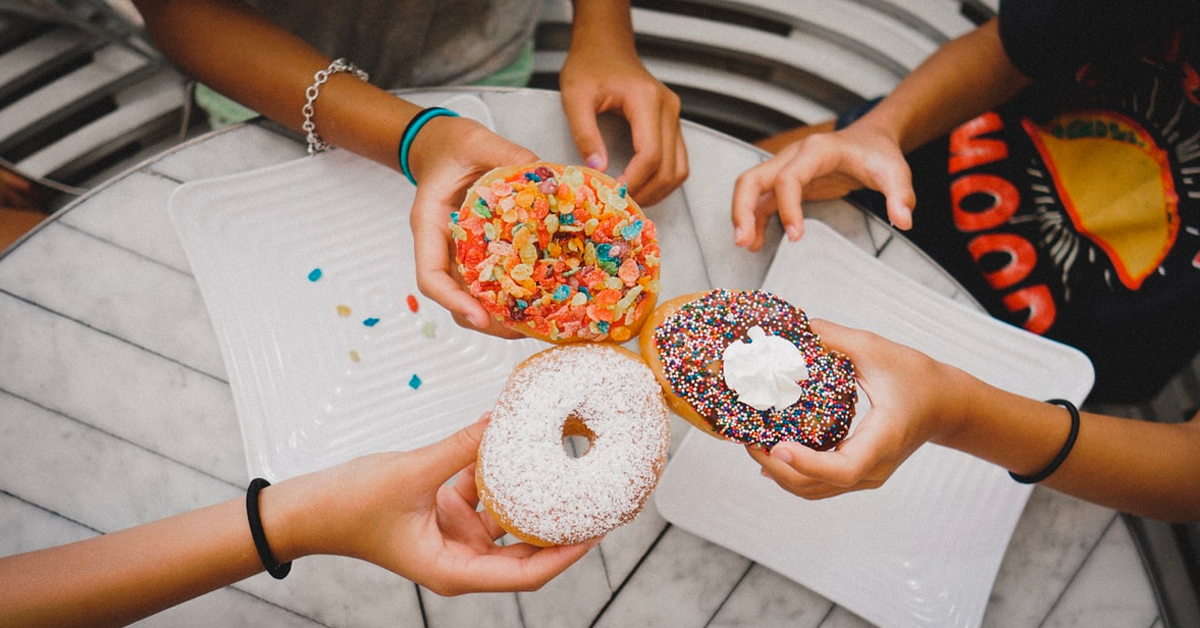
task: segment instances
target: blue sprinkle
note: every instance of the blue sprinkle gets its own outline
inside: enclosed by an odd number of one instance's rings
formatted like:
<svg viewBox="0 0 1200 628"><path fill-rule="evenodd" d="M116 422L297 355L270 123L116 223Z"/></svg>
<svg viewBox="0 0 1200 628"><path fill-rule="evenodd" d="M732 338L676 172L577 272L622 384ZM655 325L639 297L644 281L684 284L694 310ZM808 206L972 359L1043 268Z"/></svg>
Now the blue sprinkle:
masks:
<svg viewBox="0 0 1200 628"><path fill-rule="evenodd" d="M313 282L314 282L321 278L322 274L322 270L319 268L314 268L308 275L308 279Z"/></svg>
<svg viewBox="0 0 1200 628"><path fill-rule="evenodd" d="M625 183L621 183L618 188L618 193L621 198L625 198L627 194L627 186Z"/></svg>
<svg viewBox="0 0 1200 628"><path fill-rule="evenodd" d="M610 323L606 321L597 321L597 327L601 333L606 333L609 331Z"/></svg>
<svg viewBox="0 0 1200 628"><path fill-rule="evenodd" d="M376 325L381 319L375 317L371 317L363 320L363 325L368 327L372 327Z"/></svg>
<svg viewBox="0 0 1200 628"><path fill-rule="evenodd" d="M559 220L560 224L573 224L575 220L574 214L570 213L559 214Z"/></svg>
<svg viewBox="0 0 1200 628"><path fill-rule="evenodd" d="M534 182L539 182L542 180L540 176L532 172L528 172L523 175L528 180Z"/></svg>
<svg viewBox="0 0 1200 628"><path fill-rule="evenodd" d="M419 388L422 383L422 381L415 373L411 378L409 382L409 386L415 390Z"/></svg>
<svg viewBox="0 0 1200 628"><path fill-rule="evenodd" d="M565 300L569 297L571 292L570 287L566 285L560 284L555 290L553 297L555 300L560 302Z"/></svg>
<svg viewBox="0 0 1200 628"><path fill-rule="evenodd" d="M455 211L450 213L450 215L452 223L457 224L459 221L459 211Z"/></svg>
<svg viewBox="0 0 1200 628"><path fill-rule="evenodd" d="M603 260L608 260L613 259L610 254L611 250L611 244L605 243L597 245L596 249L597 257Z"/></svg>
<svg viewBox="0 0 1200 628"><path fill-rule="evenodd" d="M516 304L522 309L524 309L528 307L528 303L524 300L520 299L516 299Z"/></svg>
<svg viewBox="0 0 1200 628"><path fill-rule="evenodd" d="M579 286L578 290L587 296L590 301L591 297L591 296L589 291L586 286Z"/></svg>

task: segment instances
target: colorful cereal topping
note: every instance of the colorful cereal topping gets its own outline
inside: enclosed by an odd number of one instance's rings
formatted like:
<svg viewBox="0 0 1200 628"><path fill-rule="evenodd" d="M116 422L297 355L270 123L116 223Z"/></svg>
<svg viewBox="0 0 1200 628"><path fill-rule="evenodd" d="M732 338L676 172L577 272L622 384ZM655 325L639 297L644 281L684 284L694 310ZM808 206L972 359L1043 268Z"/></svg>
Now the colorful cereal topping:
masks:
<svg viewBox="0 0 1200 628"><path fill-rule="evenodd" d="M336 308L339 317L348 317L351 313L351 307L344 305L338 305Z"/></svg>
<svg viewBox="0 0 1200 628"><path fill-rule="evenodd" d="M380 319L375 317L369 317L362 321L363 325L369 327L373 327L380 322Z"/></svg>
<svg viewBox="0 0 1200 628"><path fill-rule="evenodd" d="M360 362L361 358L359 354L356 350L349 350L349 356L351 361L356 363Z"/></svg>
<svg viewBox="0 0 1200 628"><path fill-rule="evenodd" d="M307 276L310 282L315 282L321 278L322 274L322 270L319 268L314 268Z"/></svg>
<svg viewBox="0 0 1200 628"><path fill-rule="evenodd" d="M721 434L735 441L771 448L780 441L793 441L821 450L831 448L847 434L857 398L853 364L845 356L826 350L811 330L805 313L774 294L762 291L736 291L714 290L703 297L682 306L655 329L654 341L659 351L665 374L675 395L685 400ZM797 383L805 390L798 402L788 407L761 411L738 401L737 394L727 386L719 366L724 349L734 341L746 341L748 329L759 326L769 335L783 337L802 350L809 374L809 378Z"/></svg>
<svg viewBox="0 0 1200 628"><path fill-rule="evenodd" d="M409 381L409 385L412 389L416 390L421 386L422 382L421 378L415 374L414 374Z"/></svg>
<svg viewBox="0 0 1200 628"><path fill-rule="evenodd" d="M654 226L627 197L624 185L611 185L603 174L583 167L536 164L517 170L507 177L475 186L462 210L454 213L449 226L456 243L456 260L471 292L496 319L508 325L521 325L550 340L627 340L659 289L659 249Z"/></svg>
<svg viewBox="0 0 1200 628"><path fill-rule="evenodd" d="M432 339L436 336L436 323L433 321L424 321L421 326L421 333L424 337Z"/></svg>
<svg viewBox="0 0 1200 628"><path fill-rule="evenodd" d="M419 304L417 299L413 294L409 294L406 299L409 310L414 313L417 313L419 309Z"/></svg>

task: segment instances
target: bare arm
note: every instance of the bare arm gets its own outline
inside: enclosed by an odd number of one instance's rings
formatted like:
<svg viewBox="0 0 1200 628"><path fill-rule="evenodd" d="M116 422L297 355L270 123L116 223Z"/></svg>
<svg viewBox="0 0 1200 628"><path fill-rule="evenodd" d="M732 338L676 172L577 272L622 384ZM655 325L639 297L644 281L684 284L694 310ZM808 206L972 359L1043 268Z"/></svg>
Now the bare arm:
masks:
<svg viewBox="0 0 1200 628"><path fill-rule="evenodd" d="M154 42L182 69L213 88L276 121L298 131L302 127L306 90L313 84L315 73L328 67L330 59L298 37L236 0L135 0ZM502 335L480 304L459 285L451 270L447 223L451 212L458 208L468 185L491 168L536 160L536 155L466 118L437 117L424 126L410 148L410 167L419 187L411 215L418 283L422 292L452 312L458 321ZM347 73L336 73L322 86L314 106L313 119L321 139L399 171L398 148L403 130L421 108Z"/></svg>
<svg viewBox="0 0 1200 628"><path fill-rule="evenodd" d="M943 46L903 80L900 84L868 113L844 129L831 133L793 132L790 137L803 138L780 149L775 157L741 174L735 188L732 211L736 244L755 250L761 247L768 217L777 212L790 239L796 240L803 234L802 200L837 198L861 186L881 191L887 199L888 215L897 228L909 228L916 200L904 154L1011 98L1030 82L1010 63L1000 40L996 18L975 30Z"/></svg>
<svg viewBox="0 0 1200 628"><path fill-rule="evenodd" d="M235 0L136 0L136 4L156 45L188 74L271 119L298 131L302 125L306 90L314 81L314 73L327 67L332 60L296 36ZM322 88L314 109L314 120L322 139L397 169L396 150L404 125L420 108L348 74L334 74Z"/></svg>
<svg viewBox="0 0 1200 628"><path fill-rule="evenodd" d="M434 445L408 453L375 454L324 471L280 482L261 491L259 504L267 540L275 558L282 563L315 554L343 555L370 561L446 595L485 590L531 590L539 587L587 552L591 544L541 549L524 544L501 546L494 543L504 532L486 512L478 512L473 463L485 423L479 422ZM120 626L263 571L249 530L244 497L80 542L0 559L0 626ZM443 484L461 470L457 483Z"/></svg>
<svg viewBox="0 0 1200 628"><path fill-rule="evenodd" d="M1007 101L1030 82L1012 65L1003 48L999 33L998 18L994 18L978 28L944 45L897 85L896 89L857 122L893 139L905 154L982 113Z"/></svg>
<svg viewBox="0 0 1200 628"><path fill-rule="evenodd" d="M929 441L963 451L1025 476L1041 470L1054 458L1066 440L1071 420L1065 408L1003 391L953 367L874 334L821 321L812 323L825 342L850 355L858 368L860 381L873 407L859 419L855 432L834 451L817 452L794 443L780 443L769 454L755 449L749 452L780 485L799 496L816 499L879 486L920 446ZM1176 424L1159 424L1082 412L1077 442L1060 468L1042 483L1048 487L1115 509L1162 520L1200 520L1200 420Z"/></svg>

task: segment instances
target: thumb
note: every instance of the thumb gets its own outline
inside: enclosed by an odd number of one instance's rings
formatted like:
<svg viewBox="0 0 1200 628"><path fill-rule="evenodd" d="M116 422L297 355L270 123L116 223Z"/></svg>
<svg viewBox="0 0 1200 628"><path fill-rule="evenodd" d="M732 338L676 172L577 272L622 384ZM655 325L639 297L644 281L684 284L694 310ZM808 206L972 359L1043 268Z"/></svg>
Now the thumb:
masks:
<svg viewBox="0 0 1200 628"><path fill-rule="evenodd" d="M412 452L413 460L417 468L423 469L422 478L434 485L441 485L471 463L475 461L485 428L490 417L490 413L485 413L478 421L437 442Z"/></svg>

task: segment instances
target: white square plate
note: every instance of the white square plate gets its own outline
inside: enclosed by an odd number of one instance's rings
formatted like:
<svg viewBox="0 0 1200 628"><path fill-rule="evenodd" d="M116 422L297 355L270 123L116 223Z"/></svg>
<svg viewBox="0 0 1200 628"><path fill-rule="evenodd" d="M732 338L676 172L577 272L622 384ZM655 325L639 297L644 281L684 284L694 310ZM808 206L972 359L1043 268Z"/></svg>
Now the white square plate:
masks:
<svg viewBox="0 0 1200 628"><path fill-rule="evenodd" d="M508 342L458 327L443 308L419 294L414 275L412 234L407 220L416 189L399 173L345 151L337 150L255 171L185 184L171 197L170 210L216 332L237 409L250 474L277 480L330 466L368 452L392 449L413 449L440 439L473 421L490 408L514 365L544 346L533 340ZM490 114L480 99L459 96L445 103L460 113L490 125ZM308 277L317 268L321 275L315 282Z"/></svg>
<svg viewBox="0 0 1200 628"><path fill-rule="evenodd" d="M672 458L656 491L656 505L668 521L758 562L832 600L882 628L933 627L976 628L981 622L997 571L1031 488L1012 481L1003 469L956 451L934 445L922 446L880 489L807 502L786 492L759 474L759 467L740 446L692 430ZM801 242L781 243L763 286L817 317L870 330L916 348L998 386L1036 398L1062 397L1081 403L1094 383L1091 363L1079 351L1020 330L931 291L862 251L824 224L810 218ZM859 415L870 406L860 393Z"/></svg>

